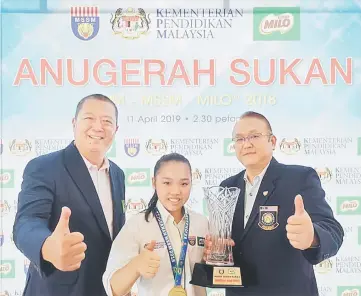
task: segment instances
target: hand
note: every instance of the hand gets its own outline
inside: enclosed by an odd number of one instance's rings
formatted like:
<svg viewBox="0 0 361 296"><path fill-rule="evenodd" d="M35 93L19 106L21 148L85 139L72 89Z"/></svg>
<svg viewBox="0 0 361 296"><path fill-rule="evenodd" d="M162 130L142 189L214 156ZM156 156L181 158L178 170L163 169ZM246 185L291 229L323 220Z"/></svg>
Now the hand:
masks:
<svg viewBox="0 0 361 296"><path fill-rule="evenodd" d="M137 257L137 261L136 265L137 271L141 276L147 279L153 278L156 274L158 271L160 264L160 258L154 250L155 245L156 243L155 241L151 241L151 243L146 246Z"/></svg>
<svg viewBox="0 0 361 296"><path fill-rule="evenodd" d="M313 224L311 218L307 212L304 208L303 200L301 195L297 195L294 202L295 204L295 214L289 217L287 221L286 229L287 233L287 237L291 245L296 249L303 250L307 249L311 247L315 236Z"/></svg>
<svg viewBox="0 0 361 296"><path fill-rule="evenodd" d="M70 209L66 207L63 207L58 223L54 231L45 241L41 250L44 260L51 262L58 270L65 271L73 271L79 269L85 257L85 250L88 248L84 242L84 236L78 232L71 233L69 227L69 221L71 213Z"/></svg>
<svg viewBox="0 0 361 296"><path fill-rule="evenodd" d="M210 256L212 249L212 239L210 235L206 235L205 240L203 255L203 260L206 261L207 261L207 258L209 254ZM235 244L235 242L231 239L228 240L229 245L233 247Z"/></svg>

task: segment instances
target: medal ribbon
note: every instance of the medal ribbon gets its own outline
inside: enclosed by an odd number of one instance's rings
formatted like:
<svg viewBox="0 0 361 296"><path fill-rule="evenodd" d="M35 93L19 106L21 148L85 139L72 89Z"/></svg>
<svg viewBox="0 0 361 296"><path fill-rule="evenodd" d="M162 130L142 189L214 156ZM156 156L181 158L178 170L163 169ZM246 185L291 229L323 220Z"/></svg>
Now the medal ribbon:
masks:
<svg viewBox="0 0 361 296"><path fill-rule="evenodd" d="M167 247L172 269L175 282L175 286L181 286L181 282L185 261L188 244L189 226L189 217L188 213L185 213L185 226L183 235L182 240L182 246L178 264L177 263L176 257L167 232L165 226L158 209L156 207L154 210L154 215L157 221L163 237Z"/></svg>

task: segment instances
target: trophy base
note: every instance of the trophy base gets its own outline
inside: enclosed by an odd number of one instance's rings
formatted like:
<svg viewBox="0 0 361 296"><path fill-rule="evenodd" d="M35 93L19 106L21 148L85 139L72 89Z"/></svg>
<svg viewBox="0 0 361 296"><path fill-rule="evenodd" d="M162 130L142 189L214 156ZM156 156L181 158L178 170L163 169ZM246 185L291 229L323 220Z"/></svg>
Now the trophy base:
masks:
<svg viewBox="0 0 361 296"><path fill-rule="evenodd" d="M191 282L190 280L190 284L204 287L213 288L239 288L243 287L241 278L240 267L228 266L215 266L202 263L195 263Z"/></svg>
<svg viewBox="0 0 361 296"><path fill-rule="evenodd" d="M206 261L205 264L207 265L218 266L222 267L223 266L233 266L234 264L230 262L231 263L216 262L210 261Z"/></svg>

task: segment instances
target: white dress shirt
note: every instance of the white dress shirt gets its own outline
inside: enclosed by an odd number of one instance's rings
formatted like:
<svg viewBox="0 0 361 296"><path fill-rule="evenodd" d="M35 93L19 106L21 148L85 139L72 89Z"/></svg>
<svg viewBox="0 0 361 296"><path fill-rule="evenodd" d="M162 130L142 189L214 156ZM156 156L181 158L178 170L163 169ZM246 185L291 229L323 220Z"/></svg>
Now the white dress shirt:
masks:
<svg viewBox="0 0 361 296"><path fill-rule="evenodd" d="M138 255L145 245L153 240L156 240L156 246L154 251L160 256L160 266L157 274L151 279L138 278L137 283L138 296L168 296L169 291L174 287L174 278L169 257L167 248L157 222L152 213L149 216L149 222L145 222L145 215L144 212L131 217L125 224L113 242L105 272L103 276L103 283L108 296L113 295L110 284L110 279L115 272L129 263L134 257ZM201 262L203 257L204 239L208 232L208 221L206 217L187 209L189 216L189 240L182 279L182 286L186 288L187 296L206 296L206 288L195 286L189 284L195 263ZM179 258L181 247L181 239L183 234L185 223L184 219L176 225L173 218L158 200L157 207L164 223L177 259Z"/></svg>
<svg viewBox="0 0 361 296"><path fill-rule="evenodd" d="M111 186L109 172L109 159L105 158L102 166L98 169L96 165L91 164L86 158L82 156L83 159L87 167L92 180L99 198L111 237L112 237L113 233L113 204L111 190Z"/></svg>
<svg viewBox="0 0 361 296"><path fill-rule="evenodd" d="M250 215L257 195L263 178L269 165L269 163L260 174L256 176L255 177L252 183L248 180L247 172L245 172L244 177L246 187L244 203L245 203L244 208L244 227L245 227L248 221Z"/></svg>

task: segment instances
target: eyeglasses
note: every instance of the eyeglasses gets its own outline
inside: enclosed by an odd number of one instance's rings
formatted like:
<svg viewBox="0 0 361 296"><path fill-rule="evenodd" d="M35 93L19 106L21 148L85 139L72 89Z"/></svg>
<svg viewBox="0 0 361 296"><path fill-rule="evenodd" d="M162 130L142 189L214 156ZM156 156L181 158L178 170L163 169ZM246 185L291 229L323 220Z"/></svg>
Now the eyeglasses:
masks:
<svg viewBox="0 0 361 296"><path fill-rule="evenodd" d="M239 145L243 146L247 139L251 144L258 142L261 138L265 136L269 137L273 135L272 133L270 134L266 134L258 133L256 134L252 134L246 137L238 137L232 138L233 141L238 145Z"/></svg>

